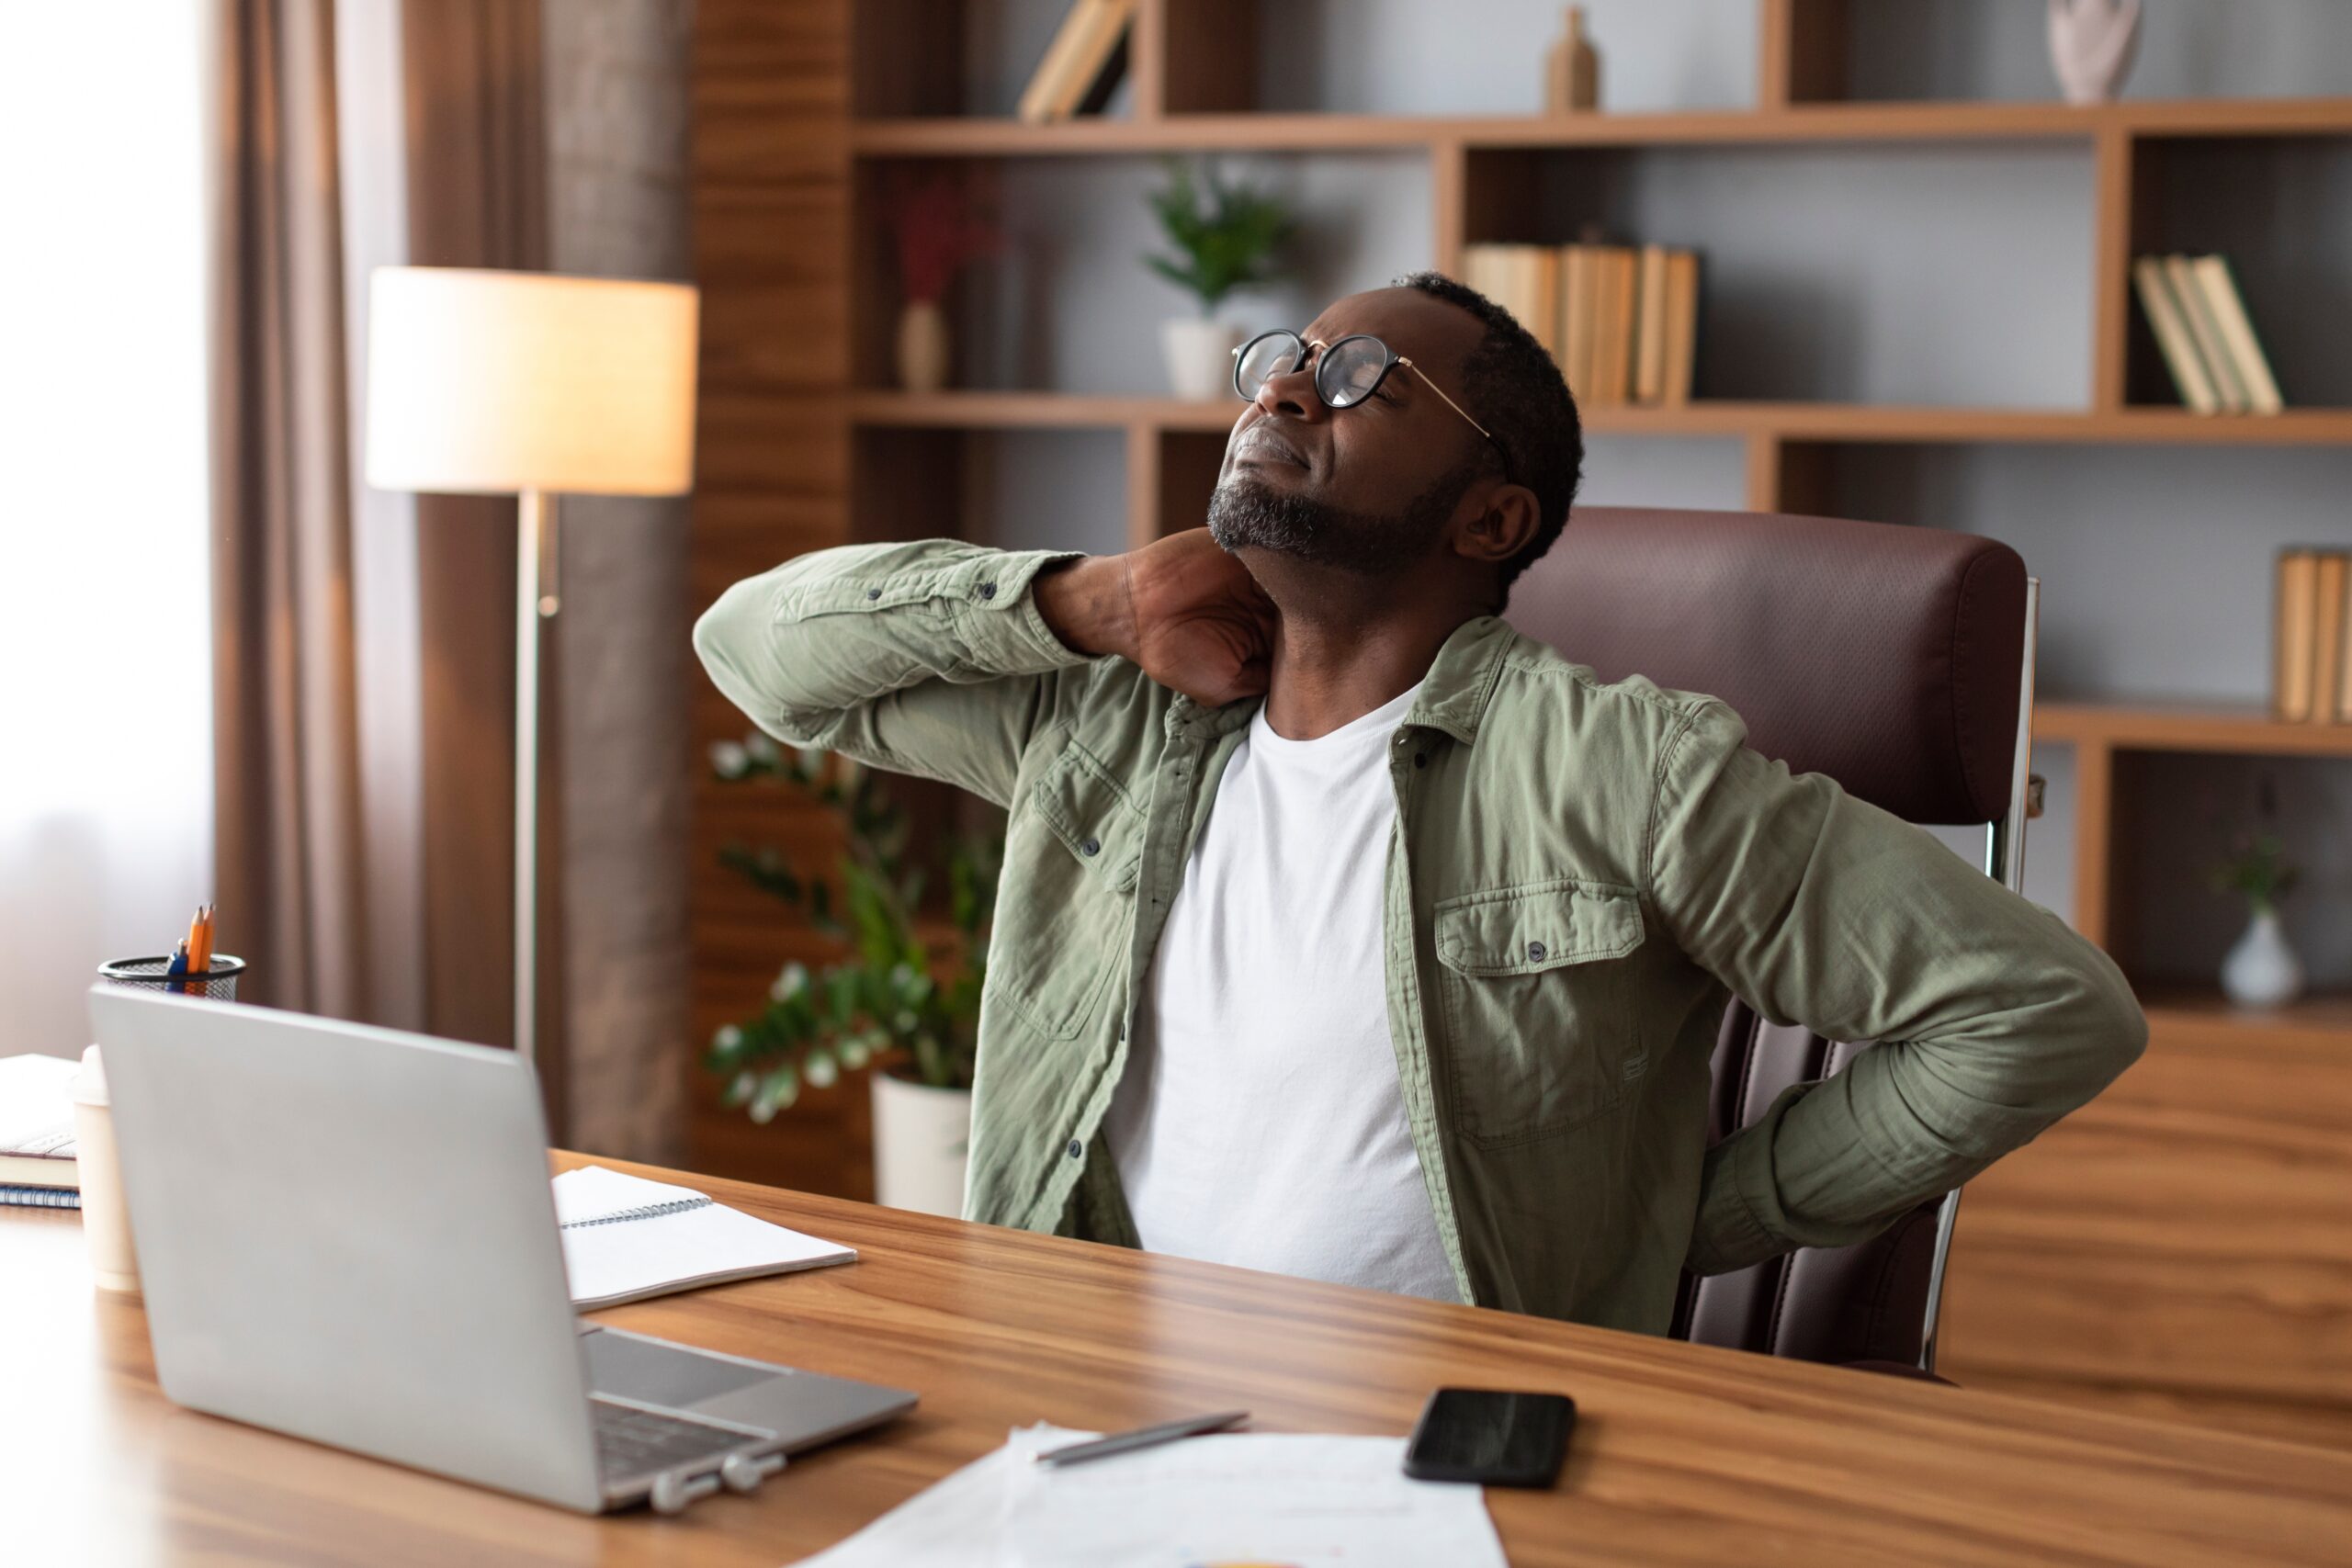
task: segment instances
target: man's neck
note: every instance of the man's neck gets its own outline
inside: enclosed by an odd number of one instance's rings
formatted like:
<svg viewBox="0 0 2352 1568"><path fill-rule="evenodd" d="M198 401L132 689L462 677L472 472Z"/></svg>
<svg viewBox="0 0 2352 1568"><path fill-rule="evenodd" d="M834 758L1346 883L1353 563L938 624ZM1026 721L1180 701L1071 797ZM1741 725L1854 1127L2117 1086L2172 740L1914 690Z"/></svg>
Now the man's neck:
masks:
<svg viewBox="0 0 2352 1568"><path fill-rule="evenodd" d="M1276 592L1280 617L1273 640L1265 719L1276 733L1289 739L1313 739L1328 734L1386 704L1424 679L1448 637L1468 615L1423 597L1417 603L1357 599L1344 604Z"/></svg>

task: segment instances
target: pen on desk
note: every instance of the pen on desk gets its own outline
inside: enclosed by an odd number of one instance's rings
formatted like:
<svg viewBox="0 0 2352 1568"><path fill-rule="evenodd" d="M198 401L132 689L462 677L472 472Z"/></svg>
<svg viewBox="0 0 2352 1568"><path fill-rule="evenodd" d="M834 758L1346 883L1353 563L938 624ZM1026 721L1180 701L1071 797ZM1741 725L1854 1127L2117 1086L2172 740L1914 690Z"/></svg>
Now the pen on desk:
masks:
<svg viewBox="0 0 2352 1568"><path fill-rule="evenodd" d="M186 977L189 965L188 942L183 937L176 944L167 963L165 988L169 993L179 994L186 990Z"/></svg>
<svg viewBox="0 0 2352 1568"><path fill-rule="evenodd" d="M1032 1461L1047 1466L1063 1466L1148 1448L1185 1438L1227 1430L1248 1420L1248 1412L1238 1410L1182 1419L1034 1453Z"/></svg>

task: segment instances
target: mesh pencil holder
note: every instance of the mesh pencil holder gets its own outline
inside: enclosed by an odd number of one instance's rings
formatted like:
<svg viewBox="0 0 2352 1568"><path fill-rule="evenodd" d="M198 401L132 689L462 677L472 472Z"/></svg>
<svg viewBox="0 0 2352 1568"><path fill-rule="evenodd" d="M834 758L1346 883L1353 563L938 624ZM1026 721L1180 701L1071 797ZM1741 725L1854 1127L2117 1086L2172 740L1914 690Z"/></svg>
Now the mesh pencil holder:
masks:
<svg viewBox="0 0 2352 1568"><path fill-rule="evenodd" d="M98 970L99 976L107 983L139 989L171 992L233 1002L237 983L246 967L244 961L235 956L215 953L205 971L175 977L168 975L170 960L167 956L121 959L103 964Z"/></svg>

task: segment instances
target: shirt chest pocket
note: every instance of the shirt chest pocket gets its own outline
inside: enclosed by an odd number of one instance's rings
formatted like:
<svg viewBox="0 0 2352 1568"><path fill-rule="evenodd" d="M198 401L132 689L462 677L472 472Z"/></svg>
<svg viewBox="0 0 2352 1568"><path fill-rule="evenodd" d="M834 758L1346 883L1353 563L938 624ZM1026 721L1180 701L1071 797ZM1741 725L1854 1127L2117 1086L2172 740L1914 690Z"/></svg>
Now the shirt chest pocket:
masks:
<svg viewBox="0 0 2352 1568"><path fill-rule="evenodd" d="M1577 880L1562 880L1477 892L1443 901L1435 909L1434 931L1456 1123L1474 1144L1490 1147L1559 1134L1614 1110L1647 1062L1631 996L1630 956L1645 934L1638 900L1632 889Z"/></svg>
<svg viewBox="0 0 2352 1568"><path fill-rule="evenodd" d="M1054 1038L1073 1038L1092 1020L1124 956L1142 844L1144 816L1093 755L1073 742L1044 774L1012 813L1007 829L1005 874L990 944L990 986L1039 1029Z"/></svg>

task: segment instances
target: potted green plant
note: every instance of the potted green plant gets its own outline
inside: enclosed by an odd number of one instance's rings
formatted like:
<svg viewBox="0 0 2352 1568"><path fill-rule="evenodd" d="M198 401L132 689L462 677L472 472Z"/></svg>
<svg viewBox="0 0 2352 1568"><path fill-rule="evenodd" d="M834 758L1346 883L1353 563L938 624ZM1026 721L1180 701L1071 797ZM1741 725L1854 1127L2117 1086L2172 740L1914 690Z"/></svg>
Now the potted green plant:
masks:
<svg viewBox="0 0 2352 1568"><path fill-rule="evenodd" d="M1001 853L1001 837L956 838L933 859L944 861L944 910L928 914L922 900L932 867L910 852L909 821L880 776L844 758L812 748L787 752L758 733L712 747L713 772L728 784L786 789L823 808L839 825L843 848L829 876L803 878L774 847L729 846L721 862L838 947L841 955L812 969L797 960L783 964L760 1011L715 1032L705 1065L725 1080L724 1099L763 1123L792 1105L805 1088L823 1089L872 1062L876 1196L886 1205L953 1215L961 1212L969 1135L978 1011Z"/></svg>
<svg viewBox="0 0 2352 1568"><path fill-rule="evenodd" d="M1193 164L1173 159L1167 164L1167 183L1148 198L1173 254L1149 254L1144 260L1155 273L1194 296L1201 308L1197 317L1170 318L1162 323L1162 345L1172 389L1178 397L1208 400L1225 394L1229 384L1231 355L1244 338L1241 327L1216 321L1216 312L1234 292L1271 282L1277 276L1277 255L1296 227L1283 205L1261 190L1225 180L1213 164Z"/></svg>
<svg viewBox="0 0 2352 1568"><path fill-rule="evenodd" d="M2272 787L2267 779L2262 785L2262 828L2232 835L2224 860L2213 868L2211 878L2216 891L2244 897L2249 908L2249 925L2224 959L2220 977L2225 994L2241 1007L2281 1006L2301 995L2305 985L2305 969L2284 932L2278 906L2297 882L2298 871L2285 859L2282 838L2267 825L2276 814Z"/></svg>

